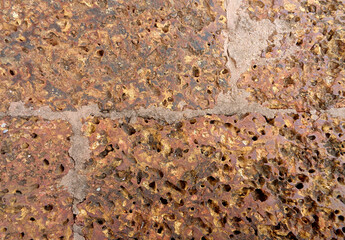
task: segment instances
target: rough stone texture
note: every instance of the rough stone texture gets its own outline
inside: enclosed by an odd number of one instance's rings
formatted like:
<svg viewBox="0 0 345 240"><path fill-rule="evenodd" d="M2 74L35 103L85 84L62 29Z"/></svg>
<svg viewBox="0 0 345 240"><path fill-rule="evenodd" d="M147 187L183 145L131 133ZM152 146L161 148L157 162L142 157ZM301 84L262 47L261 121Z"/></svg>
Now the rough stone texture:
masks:
<svg viewBox="0 0 345 240"><path fill-rule="evenodd" d="M160 1L156 0L144 1L139 0L129 1L93 1L89 0L75 1L28 1L15 1L0 10L0 79L0 100L4 102L0 106L0 110L6 110L11 101L23 101L29 106L49 106L55 110L68 110L92 103L99 104L100 109L106 111L114 109L119 110L155 106L180 110L184 108L201 109L214 106L216 96L222 90L230 89L228 84L229 72L225 65L225 57L223 57L223 38L220 32L227 27L223 0L199 1Z"/></svg>
<svg viewBox="0 0 345 240"><path fill-rule="evenodd" d="M302 114L279 114L271 119L258 114L248 114L230 117L220 116L207 116L183 121L169 125L154 120L138 118L136 123L129 123L125 120L114 120L97 118L88 118L83 129L90 141L91 159L86 165L87 182L90 188L85 201L78 206L80 212L75 223L83 227L82 231L86 239L273 239L336 239L343 236L345 207L344 187L344 138L345 122L341 119L324 114L315 120L310 114Z"/></svg>
<svg viewBox="0 0 345 240"><path fill-rule="evenodd" d="M0 0L0 217L0 239L160 239L175 240L270 239L327 240L344 239L345 228L344 131L345 126L344 75L344 1L298 0L168 0L127 1L87 0L52 1L48 0Z"/></svg>
<svg viewBox="0 0 345 240"><path fill-rule="evenodd" d="M260 103L270 108L294 108L298 111L308 111L312 109L323 110L333 107L344 107L344 68L343 63L345 50L344 29L344 1L339 1L287 0L281 1L261 0L245 0L242 7L257 24L267 21L284 23L289 30L284 32L274 31L266 41L267 47L261 51L261 57L251 61L251 66L238 81L238 87L251 93L249 99Z"/></svg>
<svg viewBox="0 0 345 240"><path fill-rule="evenodd" d="M64 121L46 121L36 117L20 118L2 117L0 121L0 220L0 239L73 239L72 236L73 215L71 210L73 198L67 191L57 186L60 180L73 166L68 155L68 151L70 144L68 139L72 133L70 125Z"/></svg>

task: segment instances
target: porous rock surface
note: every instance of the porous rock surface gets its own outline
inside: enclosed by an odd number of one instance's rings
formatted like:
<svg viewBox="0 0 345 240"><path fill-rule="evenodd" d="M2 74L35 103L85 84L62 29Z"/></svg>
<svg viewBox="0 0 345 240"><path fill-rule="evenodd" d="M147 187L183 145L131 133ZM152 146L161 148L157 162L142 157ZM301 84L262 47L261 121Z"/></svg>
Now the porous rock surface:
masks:
<svg viewBox="0 0 345 240"><path fill-rule="evenodd" d="M14 1L0 0L0 239L73 239L77 240L106 239L218 240L229 239L265 239L330 240L345 239L345 141L344 70L345 36L344 32L345 2L338 0L226 0L127 0L70 0L66 1L34 0Z"/></svg>

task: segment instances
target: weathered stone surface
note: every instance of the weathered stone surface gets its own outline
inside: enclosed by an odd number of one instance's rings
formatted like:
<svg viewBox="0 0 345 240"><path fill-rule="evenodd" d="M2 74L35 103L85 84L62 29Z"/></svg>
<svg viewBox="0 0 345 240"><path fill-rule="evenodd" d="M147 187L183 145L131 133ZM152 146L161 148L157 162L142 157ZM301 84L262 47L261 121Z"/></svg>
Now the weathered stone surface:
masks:
<svg viewBox="0 0 345 240"><path fill-rule="evenodd" d="M345 232L344 223L345 206L344 189L344 138L345 122L341 119L333 118L325 114L318 117L305 113L301 114L280 114L270 120L258 114L227 117L223 116L206 116L169 125L148 119L137 118L136 123L97 118L88 118L82 130L89 139L92 152L90 160L85 166L90 191L85 200L78 207L80 211L75 222L81 226L86 239L277 239L337 239L343 237Z"/></svg>
<svg viewBox="0 0 345 240"><path fill-rule="evenodd" d="M345 84L344 79L344 50L345 34L343 26L345 6L343 1L307 1L291 0L287 1L255 0L246 0L243 5L250 17L254 20L260 21L268 18L272 23L278 20L286 25L290 30L283 33L276 31L267 39L268 47L261 53L261 57L252 63L252 67L242 75L238 82L239 87L251 93L250 100L258 102L270 108L294 108L300 111L307 111L311 109L324 110L333 107L344 107L345 100L344 95Z"/></svg>
<svg viewBox="0 0 345 240"><path fill-rule="evenodd" d="M0 97L1 103L0 110L6 110L10 102L22 100L29 106L33 107L50 105L54 110L67 110L91 103L98 103L101 109L105 111L113 109L119 110L155 106L177 109L189 108L196 109L208 108L213 106L217 95L220 91L229 89L228 83L229 73L225 66L225 57L222 57L223 49L223 39L221 32L226 27L226 20L223 0L199 1L160 1L156 0L144 1L139 0L129 1L95 1L91 0L73 1L29 1L19 1L5 2L4 7L0 9Z"/></svg>
<svg viewBox="0 0 345 240"><path fill-rule="evenodd" d="M59 181L69 170L73 166L68 156L68 151L70 144L68 139L72 134L71 129L69 124L63 121L58 120L54 121L46 121L36 117L24 118L15 118L5 117L0 119L0 216L0 239L72 239L72 225L74 221L72 211L72 198L67 191L58 186Z"/></svg>
<svg viewBox="0 0 345 240"><path fill-rule="evenodd" d="M345 136L344 107L344 64L345 42L343 1L291 0L198 0L188 1L130 0L11 1L0 0L0 220L0 239L85 239L131 239L199 239L203 240L234 239L282 240L343 239L345 231ZM37 115L55 120L50 121L37 117L20 118L16 115ZM170 125L157 119L174 120L187 118ZM295 108L297 115L275 109ZM209 109L205 111L179 111L187 109ZM85 109L80 106L98 103ZM228 59L227 70L223 50ZM126 111L104 114L112 110Z"/></svg>

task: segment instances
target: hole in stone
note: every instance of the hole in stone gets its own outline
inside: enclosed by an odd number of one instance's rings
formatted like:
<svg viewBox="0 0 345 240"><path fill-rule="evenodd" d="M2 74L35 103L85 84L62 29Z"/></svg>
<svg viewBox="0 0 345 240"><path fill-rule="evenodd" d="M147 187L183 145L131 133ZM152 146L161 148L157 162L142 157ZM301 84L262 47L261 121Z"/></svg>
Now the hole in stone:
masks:
<svg viewBox="0 0 345 240"><path fill-rule="evenodd" d="M46 159L44 159L43 162L45 166L46 166L50 165L49 161Z"/></svg>
<svg viewBox="0 0 345 240"><path fill-rule="evenodd" d="M69 220L68 217L63 223L64 227L65 226L68 224Z"/></svg>
<svg viewBox="0 0 345 240"><path fill-rule="evenodd" d="M197 67L194 67L192 68L193 74L194 77L199 77L200 75L200 71Z"/></svg>
<svg viewBox="0 0 345 240"><path fill-rule="evenodd" d="M299 180L301 180L303 182L308 181L308 176L304 175L305 174L301 174L298 176Z"/></svg>
<svg viewBox="0 0 345 240"><path fill-rule="evenodd" d="M164 33L167 33L169 30L169 25L165 25L162 29Z"/></svg>
<svg viewBox="0 0 345 240"><path fill-rule="evenodd" d="M45 205L44 208L46 211L52 211L53 209L53 205L49 204L47 205Z"/></svg>
<svg viewBox="0 0 345 240"><path fill-rule="evenodd" d="M242 221L243 220L239 217L235 217L234 216L233 221L237 223Z"/></svg>
<svg viewBox="0 0 345 240"><path fill-rule="evenodd" d="M338 229L334 232L338 235L342 235L342 233L340 229Z"/></svg>
<svg viewBox="0 0 345 240"><path fill-rule="evenodd" d="M236 231L235 229L234 234L237 235L241 234L241 231L237 230Z"/></svg>
<svg viewBox="0 0 345 240"><path fill-rule="evenodd" d="M194 186L188 190L190 195L198 194L197 193L198 191L197 190L195 186Z"/></svg>
<svg viewBox="0 0 345 240"><path fill-rule="evenodd" d="M305 186L301 183L297 183L299 184L296 184L296 188L299 189L301 189Z"/></svg>
<svg viewBox="0 0 345 240"><path fill-rule="evenodd" d="M136 133L136 132L135 128L125 123L123 123L122 125L121 123L121 127L128 135L132 135Z"/></svg>
<svg viewBox="0 0 345 240"><path fill-rule="evenodd" d="M344 184L344 178L340 177L338 177L337 180L339 183Z"/></svg>
<svg viewBox="0 0 345 240"><path fill-rule="evenodd" d="M161 197L160 199L161 203L165 205L168 204L168 201L165 199Z"/></svg>
<svg viewBox="0 0 345 240"><path fill-rule="evenodd" d="M224 184L223 186L223 190L227 192L231 191L231 186L227 184Z"/></svg>
<svg viewBox="0 0 345 240"><path fill-rule="evenodd" d="M182 180L179 180L177 184L179 188L184 189L186 188L187 182Z"/></svg>
<svg viewBox="0 0 345 240"><path fill-rule="evenodd" d="M260 200L262 202L266 201L268 197L261 189L256 189L254 192L254 199L256 200Z"/></svg>
<svg viewBox="0 0 345 240"><path fill-rule="evenodd" d="M63 165L61 164L60 163L59 169L61 173L64 172L65 169Z"/></svg>
<svg viewBox="0 0 345 240"><path fill-rule="evenodd" d="M149 182L149 187L153 189L154 191L156 187L156 183L155 182L151 182L150 184Z"/></svg>
<svg viewBox="0 0 345 240"><path fill-rule="evenodd" d="M161 234L163 230L163 227L160 227L157 231L157 233Z"/></svg>
<svg viewBox="0 0 345 240"><path fill-rule="evenodd" d="M104 50L98 50L97 53L101 58L104 54Z"/></svg>
<svg viewBox="0 0 345 240"><path fill-rule="evenodd" d="M37 134L36 133L32 133L31 136L33 138L37 138Z"/></svg>
<svg viewBox="0 0 345 240"><path fill-rule="evenodd" d="M314 140L317 138L313 135L307 137L309 138L309 139L313 141Z"/></svg>
<svg viewBox="0 0 345 240"><path fill-rule="evenodd" d="M207 181L213 186L216 184L218 183L216 182L220 181L212 176L208 176L210 177L207 177Z"/></svg>
<svg viewBox="0 0 345 240"><path fill-rule="evenodd" d="M9 72L13 77L15 74L16 73L12 70L9 70Z"/></svg>
<svg viewBox="0 0 345 240"><path fill-rule="evenodd" d="M228 69L223 69L222 72L222 74L226 74L229 73Z"/></svg>
<svg viewBox="0 0 345 240"><path fill-rule="evenodd" d="M105 221L106 220L99 218L101 219L97 219L97 223L100 225L103 225Z"/></svg>

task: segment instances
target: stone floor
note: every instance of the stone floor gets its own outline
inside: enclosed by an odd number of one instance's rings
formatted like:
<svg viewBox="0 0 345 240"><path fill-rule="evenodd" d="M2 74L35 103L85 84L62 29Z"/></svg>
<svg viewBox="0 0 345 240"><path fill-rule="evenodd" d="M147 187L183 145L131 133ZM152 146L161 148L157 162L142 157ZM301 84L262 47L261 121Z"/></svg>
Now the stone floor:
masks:
<svg viewBox="0 0 345 240"><path fill-rule="evenodd" d="M49 239L81 240L126 239L199 240L247 239L257 240L286 239L311 240L345 238L345 0L67 0L0 0L0 220L0 239Z"/></svg>

